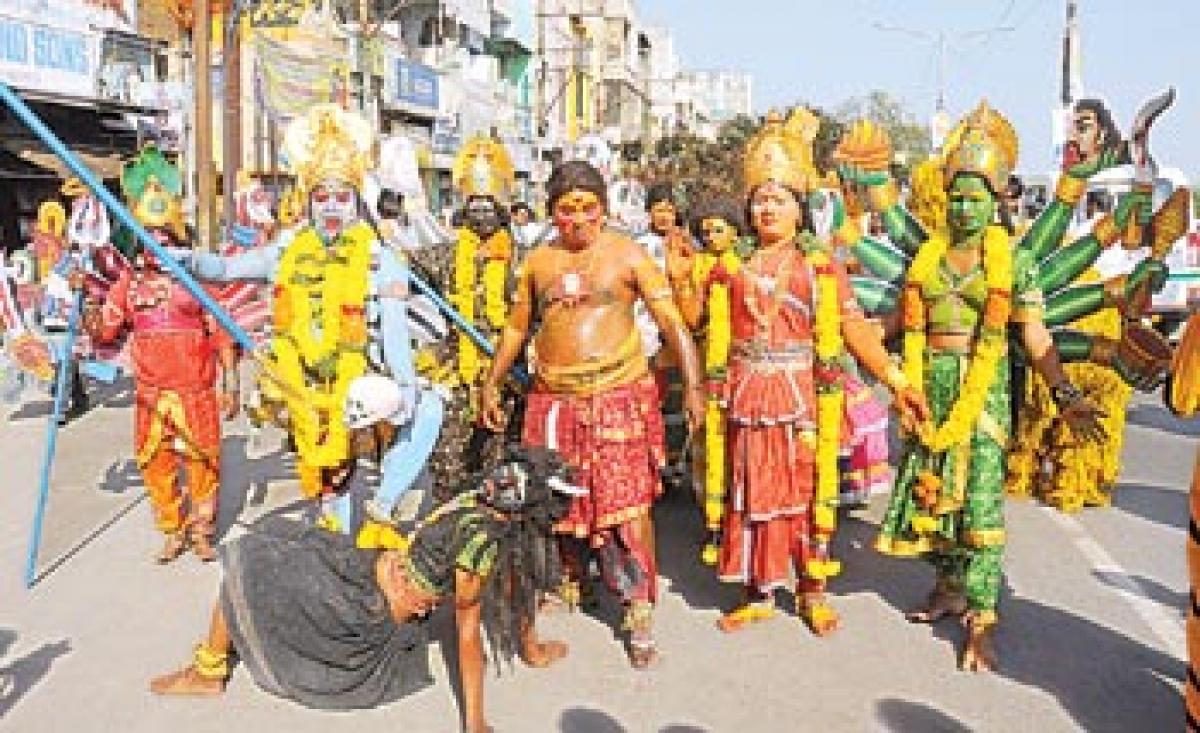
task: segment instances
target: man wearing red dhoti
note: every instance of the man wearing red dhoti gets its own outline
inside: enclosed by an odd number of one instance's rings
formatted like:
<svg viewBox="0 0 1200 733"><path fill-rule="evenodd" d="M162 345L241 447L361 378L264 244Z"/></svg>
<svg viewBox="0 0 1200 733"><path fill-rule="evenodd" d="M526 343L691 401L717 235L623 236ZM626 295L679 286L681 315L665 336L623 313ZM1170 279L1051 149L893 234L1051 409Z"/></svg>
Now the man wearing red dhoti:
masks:
<svg viewBox="0 0 1200 733"><path fill-rule="evenodd" d="M563 537L586 541L597 554L606 584L619 594L625 606L631 665L642 670L658 659L652 633L652 612L657 582L651 506L662 489L659 473L664 464L663 429L656 385L648 367L634 315L634 304L643 300L668 344L680 359L685 383L685 403L692 428L702 424L704 409L696 350L674 303L665 275L637 243L604 229L606 188L600 173L584 162L568 162L556 170L548 183L548 205L560 234L556 241L532 250L520 269L510 314L481 396L484 423L497 430L505 420L498 393L502 381L532 332L536 383L528 398L524 424L525 442L555 449L574 467L576 482L590 491L576 500L557 530ZM583 564L564 558L578 581Z"/></svg>

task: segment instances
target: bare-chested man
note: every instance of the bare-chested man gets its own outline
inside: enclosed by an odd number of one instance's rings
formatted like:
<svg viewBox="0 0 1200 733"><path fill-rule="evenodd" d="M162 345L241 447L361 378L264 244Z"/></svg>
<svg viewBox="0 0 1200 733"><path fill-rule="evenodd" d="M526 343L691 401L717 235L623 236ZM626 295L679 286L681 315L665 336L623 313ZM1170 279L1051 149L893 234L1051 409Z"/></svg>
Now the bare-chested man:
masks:
<svg viewBox="0 0 1200 733"><path fill-rule="evenodd" d="M651 628L657 581L651 506L662 489L659 472L665 463L662 421L655 382L651 376L634 317L634 303L643 300L669 346L679 358L685 380L685 404L691 429L703 424L705 405L695 347L673 301L667 278L639 244L605 229L607 190L601 174L586 162L568 162L558 168L547 183L548 206L559 233L557 241L531 250L519 272L510 315L482 393L483 421L495 430L505 422L499 391L502 380L532 334L536 383L528 399L524 428L525 443L554 448L574 466L576 483L589 488L591 494L576 499L567 517L556 527L563 537L564 559L577 584L583 572L581 541L586 541L597 555L605 582L625 603L631 665L642 670L658 659Z"/></svg>

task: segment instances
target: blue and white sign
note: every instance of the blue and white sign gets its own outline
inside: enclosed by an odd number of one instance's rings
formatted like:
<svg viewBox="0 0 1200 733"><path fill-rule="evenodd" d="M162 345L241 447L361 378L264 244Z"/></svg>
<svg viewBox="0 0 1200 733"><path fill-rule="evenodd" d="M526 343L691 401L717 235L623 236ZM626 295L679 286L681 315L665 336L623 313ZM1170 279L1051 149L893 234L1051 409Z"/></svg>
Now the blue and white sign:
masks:
<svg viewBox="0 0 1200 733"><path fill-rule="evenodd" d="M0 79L19 89L83 97L95 97L100 35L92 30L62 28L40 24L0 14Z"/></svg>
<svg viewBox="0 0 1200 733"><path fill-rule="evenodd" d="M395 78L395 101L434 112L438 109L439 97L439 82L437 72L431 68L402 58L393 59Z"/></svg>

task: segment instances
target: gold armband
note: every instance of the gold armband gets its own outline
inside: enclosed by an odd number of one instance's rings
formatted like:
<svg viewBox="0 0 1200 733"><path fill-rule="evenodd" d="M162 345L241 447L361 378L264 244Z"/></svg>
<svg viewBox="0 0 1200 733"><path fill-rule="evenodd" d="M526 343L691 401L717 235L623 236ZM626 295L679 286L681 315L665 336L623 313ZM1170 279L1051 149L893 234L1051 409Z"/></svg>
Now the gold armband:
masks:
<svg viewBox="0 0 1200 733"><path fill-rule="evenodd" d="M1088 185L1088 181L1064 174L1058 178L1055 194L1057 199L1065 204L1074 207L1083 197L1086 192Z"/></svg>
<svg viewBox="0 0 1200 733"><path fill-rule="evenodd" d="M869 204L874 211L881 212L888 210L899 202L898 190L894 181L890 179L884 183L874 186L870 186L867 190Z"/></svg>
<svg viewBox="0 0 1200 733"><path fill-rule="evenodd" d="M1119 342L1117 340L1098 336L1093 341L1089 355L1089 361L1104 367L1111 367L1114 363L1117 352Z"/></svg>
<svg viewBox="0 0 1200 733"><path fill-rule="evenodd" d="M853 219L848 217L838 229L834 232L833 237L835 243L839 245L848 246L855 244L861 239L862 235L861 229Z"/></svg>
<svg viewBox="0 0 1200 733"><path fill-rule="evenodd" d="M645 300L649 302L672 298L673 294L673 290L669 287L661 287L663 288L656 289L646 294Z"/></svg>
<svg viewBox="0 0 1200 733"><path fill-rule="evenodd" d="M895 394L898 394L909 387L909 383L902 369L895 364L891 364L886 371L882 378L883 383Z"/></svg>
<svg viewBox="0 0 1200 733"><path fill-rule="evenodd" d="M1103 302L1105 307L1110 307L1124 303L1128 276L1122 275L1113 278L1103 283Z"/></svg>
<svg viewBox="0 0 1200 733"><path fill-rule="evenodd" d="M1092 233L1099 243L1106 247L1120 239L1121 233L1112 214L1109 214L1100 219L1093 227Z"/></svg>

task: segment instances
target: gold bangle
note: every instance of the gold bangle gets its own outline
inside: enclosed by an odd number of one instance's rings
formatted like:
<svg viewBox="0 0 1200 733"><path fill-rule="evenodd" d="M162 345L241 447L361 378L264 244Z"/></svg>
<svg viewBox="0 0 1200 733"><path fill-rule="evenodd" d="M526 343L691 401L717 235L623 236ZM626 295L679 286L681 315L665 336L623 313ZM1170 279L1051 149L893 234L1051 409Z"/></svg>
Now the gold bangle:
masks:
<svg viewBox="0 0 1200 733"><path fill-rule="evenodd" d="M874 211L882 213L898 203L899 199L898 191L895 182L889 178L885 183L875 186L869 187L867 191L869 204Z"/></svg>
<svg viewBox="0 0 1200 733"><path fill-rule="evenodd" d="M898 394L910 386L903 370L894 364L891 364L885 372L881 380L891 389L893 393Z"/></svg>
<svg viewBox="0 0 1200 733"><path fill-rule="evenodd" d="M1055 194L1057 199L1063 203L1073 207L1078 204L1086 192L1088 185L1088 180L1077 178L1067 174L1060 176L1056 185L1056 189Z"/></svg>
<svg viewBox="0 0 1200 733"><path fill-rule="evenodd" d="M1094 226L1092 232L1098 242L1106 247L1119 239L1121 235L1113 215L1109 214L1100 219Z"/></svg>

